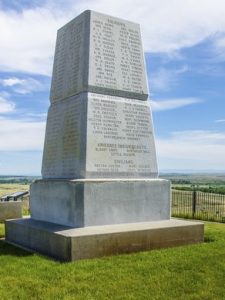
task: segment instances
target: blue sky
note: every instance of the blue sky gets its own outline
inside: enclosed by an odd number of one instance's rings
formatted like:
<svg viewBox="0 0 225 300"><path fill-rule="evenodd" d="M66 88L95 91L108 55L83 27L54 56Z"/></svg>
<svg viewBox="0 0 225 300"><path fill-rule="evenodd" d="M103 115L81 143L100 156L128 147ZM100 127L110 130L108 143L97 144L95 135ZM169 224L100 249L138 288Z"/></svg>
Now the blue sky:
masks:
<svg viewBox="0 0 225 300"><path fill-rule="evenodd" d="M140 23L143 41L153 114L159 167L160 170L225 170L225 0L201 0L197 1L189 0L184 1L176 0L127 0L110 2L111 6L104 0L62 1L43 0L39 1L18 0L8 1L0 0L0 161L0 174L40 174L46 116L49 103L49 94L56 30L85 9L91 9Z"/></svg>

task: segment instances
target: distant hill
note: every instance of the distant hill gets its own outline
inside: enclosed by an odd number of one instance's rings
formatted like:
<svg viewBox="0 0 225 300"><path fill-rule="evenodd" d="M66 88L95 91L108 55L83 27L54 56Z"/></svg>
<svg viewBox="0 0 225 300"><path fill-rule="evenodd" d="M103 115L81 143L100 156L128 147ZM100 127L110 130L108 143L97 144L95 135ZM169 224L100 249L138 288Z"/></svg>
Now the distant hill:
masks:
<svg viewBox="0 0 225 300"><path fill-rule="evenodd" d="M0 183L13 183L28 184L32 183L34 180L41 179L41 176L25 176L9 175L0 175Z"/></svg>

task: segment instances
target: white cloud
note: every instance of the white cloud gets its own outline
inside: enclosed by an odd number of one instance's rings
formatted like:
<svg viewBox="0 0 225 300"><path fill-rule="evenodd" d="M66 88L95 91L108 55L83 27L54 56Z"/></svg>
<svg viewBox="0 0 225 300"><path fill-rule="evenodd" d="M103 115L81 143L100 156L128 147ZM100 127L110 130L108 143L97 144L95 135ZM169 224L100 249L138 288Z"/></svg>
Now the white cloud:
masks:
<svg viewBox="0 0 225 300"><path fill-rule="evenodd" d="M162 164L164 169L221 169L225 170L225 134L220 132L207 131L201 130L195 130L191 131L184 131L176 132L172 133L170 137L166 138L158 138L156 141L157 149L159 160Z"/></svg>
<svg viewBox="0 0 225 300"><path fill-rule="evenodd" d="M0 118L0 135L1 139L0 146L0 151L24 151L43 150L44 137L45 127L45 122L34 122L23 120L15 120L3 118Z"/></svg>
<svg viewBox="0 0 225 300"><path fill-rule="evenodd" d="M20 84L22 84L24 80L23 80L13 77L14 78L10 78L2 80L1 81L3 86L12 86Z"/></svg>
<svg viewBox="0 0 225 300"><path fill-rule="evenodd" d="M185 65L182 66L182 67L175 69L169 69L161 68L155 72L156 73L151 72L149 78L149 82L150 90L153 90L153 94L155 90L167 90L173 87L175 83L176 85L178 82L179 75L188 71L188 67Z"/></svg>
<svg viewBox="0 0 225 300"><path fill-rule="evenodd" d="M14 111L15 107L15 103L12 102L6 99L0 95L0 114L8 113Z"/></svg>
<svg viewBox="0 0 225 300"><path fill-rule="evenodd" d="M218 47L225 48L225 35L220 36L216 41L216 44Z"/></svg>
<svg viewBox="0 0 225 300"><path fill-rule="evenodd" d="M5 11L0 11L0 42L1 46L0 57L0 69L3 71L19 71L46 75L50 75L51 71L52 58L54 49L54 45L57 29L65 19L59 18L54 16L53 13L45 8L37 8L35 9L25 10L22 12Z"/></svg>
<svg viewBox="0 0 225 300"><path fill-rule="evenodd" d="M85 9L93 9L105 13L127 19L141 24L143 38L145 51L156 52L165 52L178 51L184 47L190 47L210 37L216 39L225 32L225 0L190 0L186 1L174 0L117 0L111 1L109 6L108 1L98 0L90 0L76 1L68 0L66 1L46 1L42 7L38 7L31 9L26 9L21 12L9 11L0 11L0 42L1 46L0 57L0 69L4 71L19 71L47 75L51 75L52 61L56 34L56 30L65 23L76 16ZM224 44L221 39L218 45Z"/></svg>
<svg viewBox="0 0 225 300"><path fill-rule="evenodd" d="M47 112L41 113L35 113L29 112L27 113L26 114L26 120L30 118L33 120L42 119L42 120L47 118Z"/></svg>
<svg viewBox="0 0 225 300"><path fill-rule="evenodd" d="M15 77L11 77L13 78L9 78L0 80L0 83L5 87L12 87L13 90L18 93L23 94L28 94L34 92L45 90L47 87L45 84L35 79L30 77L22 79Z"/></svg>
<svg viewBox="0 0 225 300"><path fill-rule="evenodd" d="M219 119L214 121L216 122L214 123L221 123L225 122L225 119Z"/></svg>
<svg viewBox="0 0 225 300"><path fill-rule="evenodd" d="M212 47L212 61L215 62L220 62L225 60L225 34L224 32L221 34L217 34L216 37L213 42Z"/></svg>
<svg viewBox="0 0 225 300"><path fill-rule="evenodd" d="M185 141L190 142L188 141L193 141L197 144L207 144L212 143L214 144L221 143L221 142L225 144L225 133L208 131L202 130L195 130L193 131L183 131L181 132L177 131L172 133L172 137L177 141Z"/></svg>
<svg viewBox="0 0 225 300"><path fill-rule="evenodd" d="M200 99L191 97L189 98L181 98L164 100L160 100L154 101L152 100L150 101L151 105L153 111L157 111L170 110L179 108L190 105L195 104L201 103L203 101Z"/></svg>

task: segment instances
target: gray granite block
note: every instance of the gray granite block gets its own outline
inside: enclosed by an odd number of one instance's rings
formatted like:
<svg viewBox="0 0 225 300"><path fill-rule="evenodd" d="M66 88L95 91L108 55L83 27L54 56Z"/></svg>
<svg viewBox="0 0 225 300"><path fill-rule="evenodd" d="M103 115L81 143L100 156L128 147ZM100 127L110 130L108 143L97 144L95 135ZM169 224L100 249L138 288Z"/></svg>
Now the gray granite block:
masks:
<svg viewBox="0 0 225 300"><path fill-rule="evenodd" d="M129 180L123 179L118 180L106 179L96 180L98 179L86 180L40 180L35 182L31 185L30 196L30 200L31 216L33 219L51 222L69 226L78 227L123 223L142 222L161 220L168 220L170 217L170 182L162 179L133 179Z"/></svg>
<svg viewBox="0 0 225 300"><path fill-rule="evenodd" d="M148 101L142 101L113 96L89 93L83 93L52 104L49 110L47 123L42 169L42 174L43 178L64 178L68 179L91 178L134 178L143 177L156 178L158 173L151 111Z"/></svg>
<svg viewBox="0 0 225 300"><path fill-rule="evenodd" d="M146 100L148 96L145 66L141 39L140 28L138 24L103 14L92 11L86 11L58 30L54 62L51 92L50 98L52 102L57 101L82 92L92 92L137 99Z"/></svg>

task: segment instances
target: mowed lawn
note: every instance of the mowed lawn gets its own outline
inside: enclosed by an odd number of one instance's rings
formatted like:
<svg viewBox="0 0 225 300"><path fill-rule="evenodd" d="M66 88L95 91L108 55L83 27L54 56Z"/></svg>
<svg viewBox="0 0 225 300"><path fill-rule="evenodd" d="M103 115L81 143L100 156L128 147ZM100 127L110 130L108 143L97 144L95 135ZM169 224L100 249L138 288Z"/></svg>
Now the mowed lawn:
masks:
<svg viewBox="0 0 225 300"><path fill-rule="evenodd" d="M60 263L39 255L30 253L7 244L0 239L0 299L98 299L163 299L225 299L225 224L205 224L205 243L189 246L143 252L135 254L115 256L100 259L86 260L70 263ZM4 235L4 227L0 224L0 236Z"/></svg>

